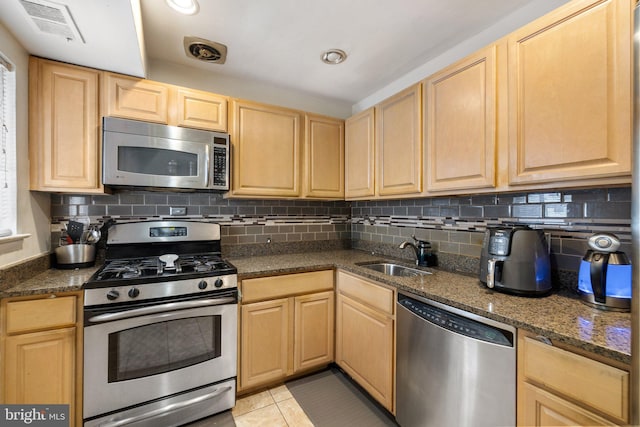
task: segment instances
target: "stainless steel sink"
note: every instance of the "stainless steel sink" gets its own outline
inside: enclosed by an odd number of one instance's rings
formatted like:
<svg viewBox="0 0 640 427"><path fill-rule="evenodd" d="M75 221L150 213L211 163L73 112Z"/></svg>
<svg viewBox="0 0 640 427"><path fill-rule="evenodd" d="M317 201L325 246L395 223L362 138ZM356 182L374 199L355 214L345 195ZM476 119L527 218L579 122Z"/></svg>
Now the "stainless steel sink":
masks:
<svg viewBox="0 0 640 427"><path fill-rule="evenodd" d="M413 277L417 277L431 274L430 272L413 268L412 268L397 264L384 262L377 262L375 263L359 264L360 266L392 276Z"/></svg>

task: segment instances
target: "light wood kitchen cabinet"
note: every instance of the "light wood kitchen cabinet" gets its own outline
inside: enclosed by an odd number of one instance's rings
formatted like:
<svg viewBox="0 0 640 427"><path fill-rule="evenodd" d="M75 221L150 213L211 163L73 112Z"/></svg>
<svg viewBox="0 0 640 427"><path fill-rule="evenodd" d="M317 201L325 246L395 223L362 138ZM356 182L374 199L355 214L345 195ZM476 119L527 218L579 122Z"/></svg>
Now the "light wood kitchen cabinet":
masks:
<svg viewBox="0 0 640 427"><path fill-rule="evenodd" d="M424 83L424 106L425 168L426 192L434 192L452 190L464 190L495 187L497 132L497 45L492 45L475 53L429 77Z"/></svg>
<svg viewBox="0 0 640 427"><path fill-rule="evenodd" d="M289 314L290 306L288 298L241 305L241 321L240 388L248 388L282 378L289 374L289 355L292 343Z"/></svg>
<svg viewBox="0 0 640 427"><path fill-rule="evenodd" d="M70 404L70 425L74 426L77 419L81 424L82 416L82 359L81 322L80 315L82 307L81 294L66 294L37 298L13 298L3 300L1 304L3 327L0 336L2 343L2 394L0 401L7 404Z"/></svg>
<svg viewBox="0 0 640 427"><path fill-rule="evenodd" d="M336 324L336 363L374 398L390 411L394 413L394 374L395 352L395 291L354 275L338 270L337 283Z"/></svg>
<svg viewBox="0 0 640 427"><path fill-rule="evenodd" d="M170 123L174 122L178 126L223 132L227 132L228 128L227 105L227 98L223 96L207 92L180 87L171 87L172 94L171 98L176 106L175 111L176 117Z"/></svg>
<svg viewBox="0 0 640 427"><path fill-rule="evenodd" d="M334 292L332 290L303 296L298 296L293 299L294 309L294 373L316 367L326 365L334 360Z"/></svg>
<svg viewBox="0 0 640 427"><path fill-rule="evenodd" d="M304 196L311 198L334 199L344 199L344 120L312 114L305 114L304 167L303 171L304 179Z"/></svg>
<svg viewBox="0 0 640 427"><path fill-rule="evenodd" d="M375 141L374 137L375 133L375 109L372 107L357 114L349 118L345 122L345 199L372 198L375 194Z"/></svg>
<svg viewBox="0 0 640 427"><path fill-rule="evenodd" d="M604 0L580 0L571 2L549 14L515 31L507 37L508 51L508 95L509 183L515 185L561 181L573 181L574 185L586 183L585 179L627 176L631 175L632 91L631 85L632 35L632 1Z"/></svg>
<svg viewBox="0 0 640 427"><path fill-rule="evenodd" d="M276 382L298 373L325 366L334 360L334 313L333 270L246 279L241 282L242 295L240 329L239 392Z"/></svg>
<svg viewBox="0 0 640 427"><path fill-rule="evenodd" d="M139 78L105 72L104 81L104 115L109 116L153 122L164 124L169 124L169 85Z"/></svg>
<svg viewBox="0 0 640 427"><path fill-rule="evenodd" d="M105 116L117 117L206 130L227 132L227 97L208 92L171 85L134 77L105 72L104 85L104 106Z"/></svg>
<svg viewBox="0 0 640 427"><path fill-rule="evenodd" d="M416 195L422 191L422 89L422 85L418 83L383 101L375 106L375 117L376 129L375 136L376 158L376 196L389 196Z"/></svg>
<svg viewBox="0 0 640 427"><path fill-rule="evenodd" d="M301 176L300 169L301 159L303 116L299 111L241 100L233 100L231 112L231 141L233 149L232 187L231 196L284 197L299 197L301 193Z"/></svg>
<svg viewBox="0 0 640 427"><path fill-rule="evenodd" d="M569 349L559 348L539 341L526 332L520 331L518 335L518 425L527 426L549 426L626 425L629 420L629 374L628 370L574 352Z"/></svg>
<svg viewBox="0 0 640 427"><path fill-rule="evenodd" d="M105 193L101 181L101 150L99 97L100 71L32 57L29 64L29 145L30 167L30 190L42 191L78 193Z"/></svg>

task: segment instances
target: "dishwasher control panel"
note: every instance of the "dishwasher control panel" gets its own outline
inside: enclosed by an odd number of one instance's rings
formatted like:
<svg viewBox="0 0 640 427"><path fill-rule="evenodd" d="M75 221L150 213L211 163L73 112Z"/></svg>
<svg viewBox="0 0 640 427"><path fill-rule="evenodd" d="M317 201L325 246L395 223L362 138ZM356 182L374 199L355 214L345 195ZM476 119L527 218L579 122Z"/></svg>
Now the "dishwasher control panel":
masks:
<svg viewBox="0 0 640 427"><path fill-rule="evenodd" d="M399 304L414 314L431 323L446 329L468 337L504 346L513 347L514 339L514 335L512 332L499 329L445 310L400 294L397 299Z"/></svg>

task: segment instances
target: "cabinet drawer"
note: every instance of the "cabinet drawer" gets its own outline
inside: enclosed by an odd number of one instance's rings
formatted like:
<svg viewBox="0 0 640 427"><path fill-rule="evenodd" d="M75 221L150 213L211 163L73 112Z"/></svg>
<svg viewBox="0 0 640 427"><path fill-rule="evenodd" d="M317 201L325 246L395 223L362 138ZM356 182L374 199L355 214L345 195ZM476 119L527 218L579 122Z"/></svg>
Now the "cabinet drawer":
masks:
<svg viewBox="0 0 640 427"><path fill-rule="evenodd" d="M393 314L395 305L394 302L394 294L393 290L377 285L366 280L343 272L338 272L337 284L339 292L365 304L389 314Z"/></svg>
<svg viewBox="0 0 640 427"><path fill-rule="evenodd" d="M75 324L76 320L76 296L66 296L64 297L18 301L11 301L6 304L7 309L6 334L22 333L36 330L60 327L71 326Z"/></svg>
<svg viewBox="0 0 640 427"><path fill-rule="evenodd" d="M613 417L628 422L629 373L625 371L565 350L547 345L527 337L523 341L523 373L526 379L537 383Z"/></svg>
<svg viewBox="0 0 640 427"><path fill-rule="evenodd" d="M274 276L244 280L241 282L242 298L243 303L279 298L294 295L305 294L329 290L333 290L333 271L331 270L292 274L279 276Z"/></svg>

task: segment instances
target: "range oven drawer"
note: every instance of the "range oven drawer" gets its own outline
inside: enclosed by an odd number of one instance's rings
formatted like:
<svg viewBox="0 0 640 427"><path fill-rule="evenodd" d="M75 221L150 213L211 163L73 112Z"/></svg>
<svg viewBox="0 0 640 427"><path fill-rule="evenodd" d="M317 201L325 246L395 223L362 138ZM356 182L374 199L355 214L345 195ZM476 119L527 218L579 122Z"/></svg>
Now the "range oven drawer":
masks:
<svg viewBox="0 0 640 427"><path fill-rule="evenodd" d="M84 333L84 420L107 413L204 386L236 377L237 364L237 303L199 307L186 309L168 310L92 324L85 324ZM86 317L95 316L89 311L85 312Z"/></svg>

